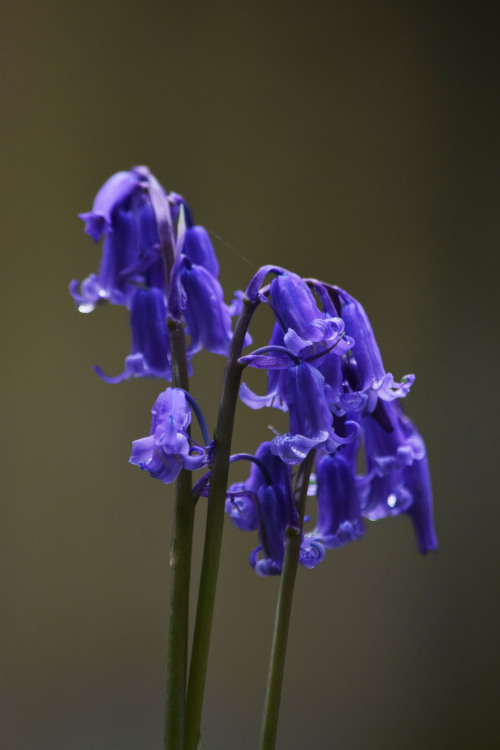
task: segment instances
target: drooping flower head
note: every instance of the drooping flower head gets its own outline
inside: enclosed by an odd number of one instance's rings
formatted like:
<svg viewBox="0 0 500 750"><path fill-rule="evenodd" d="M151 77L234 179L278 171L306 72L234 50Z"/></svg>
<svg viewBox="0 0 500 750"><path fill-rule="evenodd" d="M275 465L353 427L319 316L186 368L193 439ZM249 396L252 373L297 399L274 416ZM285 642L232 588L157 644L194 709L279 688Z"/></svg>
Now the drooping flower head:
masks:
<svg viewBox="0 0 500 750"><path fill-rule="evenodd" d="M300 463L312 449L316 450L316 492L318 501L318 518L314 530L305 536L332 549L359 538L365 533L362 517L372 520L405 513L412 519L420 551L424 552L438 548L432 517L432 500L428 467L424 443L412 423L403 413L398 401L406 396L414 379L413 375L405 376L399 384L385 369L370 323L362 306L344 290L313 280L306 281L277 267L266 267L257 273L255 279L262 279L264 271L278 274L261 295L272 307L276 320L269 345L240 358L241 364L268 370L268 390L266 396L257 396L243 382L239 396L251 409L273 406L289 411L289 432L278 436L268 444L270 452L290 466ZM364 452L365 474L357 475L357 463L360 451Z"/></svg>
<svg viewBox="0 0 500 750"><path fill-rule="evenodd" d="M203 227L193 225L190 211L184 199L176 193L167 193L146 167L136 167L127 172L120 172L112 176L97 193L92 210L79 216L85 221L85 230L96 242L103 238L102 258L98 272L87 277L81 284L74 280L69 289L80 311L91 312L99 302L106 301L129 308L132 337L131 355L127 356L123 373L115 377L105 377L99 367L95 370L108 382L119 382L130 377L152 376L169 379L171 371L169 353L167 317L180 321L190 338L187 353L188 359L203 348L218 354L227 354L232 335L231 316L237 311L236 307L226 305L218 278L219 266L209 235Z"/></svg>

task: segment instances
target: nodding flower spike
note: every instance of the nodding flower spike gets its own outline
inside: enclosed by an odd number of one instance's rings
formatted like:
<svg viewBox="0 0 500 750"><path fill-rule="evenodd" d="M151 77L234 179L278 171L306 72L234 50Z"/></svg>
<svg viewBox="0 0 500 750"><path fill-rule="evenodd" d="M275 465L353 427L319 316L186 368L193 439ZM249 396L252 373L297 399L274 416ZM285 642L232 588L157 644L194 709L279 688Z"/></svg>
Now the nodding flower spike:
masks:
<svg viewBox="0 0 500 750"><path fill-rule="evenodd" d="M101 261L98 273L89 275L80 285L75 279L70 286L70 291L81 312L90 312L102 301L127 307L131 312L132 350L126 361L124 372L117 377L107 377L96 367L98 374L109 382L116 383L130 377L151 376L171 379L166 318L170 318L186 328L190 338L187 348L188 359L203 348L218 354L227 355L232 335L231 316L239 313L242 303L241 292L230 306L224 304L222 288L218 280L219 266L209 235L202 226L194 226L186 201L176 193L167 193L147 167L142 166L114 174L97 193L92 211L79 216L85 221L85 230L96 242L104 235ZM245 345L251 342L251 337L246 335Z"/></svg>
<svg viewBox="0 0 500 750"><path fill-rule="evenodd" d="M268 388L265 396L257 396L243 382L240 389L240 399L252 409L273 406L289 412L289 433L277 436L270 444L270 451L289 466L299 464L313 448L317 451L318 505L319 514L316 528L305 537L328 547L336 547L361 537L364 532L362 517L372 520L406 513L413 522L420 551L424 553L438 547L432 516L432 495L425 446L415 427L404 414L398 402L406 396L414 380L414 375L405 376L399 384L385 370L370 322L362 306L344 290L312 279L306 281L275 266L266 266L255 275L251 291L270 304L276 319L269 345L239 359L240 364L268 370ZM366 474L358 476L355 470L359 449L365 453ZM277 274L267 289L258 292L254 286L270 272Z"/></svg>

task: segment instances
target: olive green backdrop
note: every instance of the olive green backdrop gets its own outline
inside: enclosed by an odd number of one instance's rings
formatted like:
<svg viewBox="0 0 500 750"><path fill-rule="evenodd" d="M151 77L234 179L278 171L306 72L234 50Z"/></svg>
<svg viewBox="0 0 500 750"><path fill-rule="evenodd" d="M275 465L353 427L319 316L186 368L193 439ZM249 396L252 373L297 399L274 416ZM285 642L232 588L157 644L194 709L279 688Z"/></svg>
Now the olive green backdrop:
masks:
<svg viewBox="0 0 500 750"><path fill-rule="evenodd" d="M68 282L97 268L98 253L75 214L90 209L96 189L115 171L145 162L165 186L186 195L197 221L214 232L226 294L244 286L258 265L271 262L342 285L363 302L372 320L388 371L418 374L406 408L426 438L433 473L439 554L419 557L407 517L371 524L363 541L331 553L316 571L299 571L278 743L281 750L498 748L498 463L493 417L497 405L498 103L499 3L391 2L168 2L25 0L3 6L1 59L2 365L1 642L1 748L18 750L153 750L162 747L171 491L127 463L132 439L145 435L160 383L138 380L113 387L98 380L90 365L118 373L129 345L127 314L109 306L86 316L77 313L67 292ZM256 746L278 580L255 577L246 560L257 539L226 525L203 725L205 750L250 750ZM203 354L196 358L193 389L213 426L223 366L220 358ZM252 451L281 421L274 415L239 409L236 448ZM196 534L195 570L201 557L204 513L200 510ZM263 312L255 322L263 338L269 320Z"/></svg>

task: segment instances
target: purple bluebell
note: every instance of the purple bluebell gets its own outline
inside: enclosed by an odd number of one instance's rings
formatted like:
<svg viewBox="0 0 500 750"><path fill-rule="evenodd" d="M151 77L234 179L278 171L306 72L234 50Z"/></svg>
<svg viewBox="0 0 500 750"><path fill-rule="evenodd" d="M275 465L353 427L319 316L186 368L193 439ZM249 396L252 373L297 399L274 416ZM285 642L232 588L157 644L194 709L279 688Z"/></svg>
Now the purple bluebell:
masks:
<svg viewBox="0 0 500 750"><path fill-rule="evenodd" d="M263 442L257 450L255 456L264 468L264 472L257 464L252 464L249 477L245 482L231 485L227 492L226 509L236 527L245 530L258 530L260 543L250 555L250 564L260 576L279 575L282 569L286 539L286 531L288 527L298 527L299 521L292 494L291 470L279 458L272 453L270 442ZM324 557L324 548L320 542L303 536L299 560L305 567L315 567Z"/></svg>
<svg viewBox="0 0 500 750"><path fill-rule="evenodd" d="M314 363L315 367L328 375L330 382L326 381L324 387L326 397L332 409L344 393L341 357L349 351L354 342L350 337L346 336L344 323L331 303L322 313L313 295L306 283L297 275L275 267L264 267L278 274L269 286L268 297L276 319L269 345L285 347L290 353L289 359L272 356L266 358L247 356L241 361L252 366L268 369L268 389L265 396L259 396L252 392L244 382L241 387L240 398L251 408L257 409L266 406L273 406L282 410L288 410L285 385L286 375L278 370L292 366L292 361ZM260 272L255 276L260 278ZM261 295L267 301L267 296Z"/></svg>
<svg viewBox="0 0 500 750"><path fill-rule="evenodd" d="M187 324L187 332L190 336L190 342L188 348L188 356L192 356L203 348L213 353L225 355L228 351L232 335L231 318L228 306L224 303L222 288L218 281L204 266L193 263L185 256L180 273L180 280L185 296L183 315Z"/></svg>
<svg viewBox="0 0 500 750"><path fill-rule="evenodd" d="M171 380L171 369L166 302L163 293L157 289L137 288L131 305L130 322L132 337L131 354L126 357L124 371L116 376L106 376L98 366L94 368L98 375L108 383L117 383L132 377L155 377Z"/></svg>
<svg viewBox="0 0 500 750"><path fill-rule="evenodd" d="M317 459L316 468L318 515L315 529L308 536L319 541L327 548L336 548L362 537L365 529L361 516L361 503L358 480L356 474L356 454L359 440L352 444L341 448L332 454L320 452Z"/></svg>
<svg viewBox="0 0 500 750"><path fill-rule="evenodd" d="M264 487L274 485L284 486L288 481L287 469L284 463L277 457L272 454L269 447L270 443L266 441L261 444L255 454L255 462L251 462L249 475L245 482L232 483L227 490L226 511L235 525L242 530L255 530L259 527L258 500L258 493ZM294 518L295 523L299 520Z"/></svg>
<svg viewBox="0 0 500 750"><path fill-rule="evenodd" d="M304 359L340 344L344 333L344 323L339 316L332 317L321 312L308 286L298 275L291 273L281 273L270 283L270 303L277 321L281 325L284 335L284 344L293 353Z"/></svg>
<svg viewBox="0 0 500 750"><path fill-rule="evenodd" d="M168 388L160 394L152 409L152 422L149 436L133 441L130 462L149 472L152 477L158 479L164 483L170 483L175 480L182 468L189 470L195 470L207 465L208 459L205 449L191 441L187 431L191 420L191 411L183 390L176 388Z"/></svg>
<svg viewBox="0 0 500 750"><path fill-rule="evenodd" d="M378 398L387 401L405 397L414 381L414 375L406 375L400 383L396 383L391 373L386 373L378 347L371 326L364 310L360 304L354 300L343 306L342 311L342 317L345 323L347 333L354 338L354 345L352 351L356 363L357 385L359 390L364 391L371 389Z"/></svg>
<svg viewBox="0 0 500 750"><path fill-rule="evenodd" d="M385 371L380 352L369 319L362 305L344 290L334 287L335 292L341 305L341 317L345 324L345 331L348 336L353 339L353 345L346 358L346 365L345 370L346 380L353 391L365 393L368 397L368 403L366 411L370 412L375 408L378 398L387 401L406 397L415 379L413 374L404 376L400 383L396 382L392 374Z"/></svg>
<svg viewBox="0 0 500 750"><path fill-rule="evenodd" d="M141 276L133 271L127 274L123 274L124 269L131 268L137 259L136 245L133 228L133 221L130 213L119 210L114 213L113 224L113 231L106 234L103 244L101 260L98 273L89 275L81 284L78 290L79 283L75 279L71 282L70 291L81 312L91 312L99 302L107 301L117 305L129 306L135 288L135 284L140 282Z"/></svg>
<svg viewBox="0 0 500 750"><path fill-rule="evenodd" d="M425 444L415 427L396 402L379 402L374 413L361 419L361 426L366 457L367 474L362 482L362 514L371 521L404 513L409 514L414 524L419 548L422 553L437 549L438 544L433 522L432 507L432 493Z"/></svg>
<svg viewBox="0 0 500 750"><path fill-rule="evenodd" d="M346 423L349 429L343 437L334 430L333 416L325 396L325 379L318 369L304 361L289 368L286 372L285 392L289 413L289 432L274 439L271 444L272 451L288 464L298 464L305 458L311 449L321 447L328 452L333 452L341 445L354 439L358 426L352 422Z"/></svg>
<svg viewBox="0 0 500 750"><path fill-rule="evenodd" d="M85 221L85 231L97 242L104 235L101 263L97 274L92 274L83 281L78 291L78 283L75 279L70 286L70 291L81 312L90 312L100 301L108 301L114 304L130 307L135 285L144 282L144 274L152 264L160 260L159 240L156 220L149 193L148 171L144 168L137 168L126 172L120 172L109 178L96 195L92 211L79 216Z"/></svg>

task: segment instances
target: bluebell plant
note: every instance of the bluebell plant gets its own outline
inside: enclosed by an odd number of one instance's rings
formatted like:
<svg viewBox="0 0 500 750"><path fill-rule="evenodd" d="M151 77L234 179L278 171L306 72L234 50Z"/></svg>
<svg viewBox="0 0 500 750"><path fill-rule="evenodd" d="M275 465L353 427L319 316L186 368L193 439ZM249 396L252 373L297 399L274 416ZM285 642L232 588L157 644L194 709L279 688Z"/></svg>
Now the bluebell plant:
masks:
<svg viewBox="0 0 500 750"><path fill-rule="evenodd" d="M261 750L274 749L294 581L298 564L310 569L322 562L327 552L364 537L368 522L399 515L409 515L422 554L438 549L432 514L432 494L425 443L401 405L415 380L410 374L398 381L386 371L368 316L359 302L340 287L298 275L276 265L259 268L244 292L236 292L228 305L219 281L219 266L208 231L194 223L188 205L180 194L166 191L146 166L113 174L98 191L91 211L80 215L88 235L103 246L99 269L80 283L73 281L69 287L79 311L90 312L105 302L123 307L129 311L131 347L122 373L110 377L96 366L97 374L108 384L145 376L162 380L162 389L154 405L149 435L133 440L130 462L166 484L175 484L170 611L168 642L165 747L171 750L198 750L201 716L224 516L240 530L257 533L257 545L250 554L249 563L259 576L281 576L281 580L260 744ZM211 439L200 407L188 390L193 357L202 349L227 357L217 425ZM288 431L265 440L252 453L230 454L237 396L251 409L274 408L288 413ZM188 610L192 538L196 503L207 503L206 535L189 673ZM268 305L274 317L268 345L243 353L252 341L248 328L259 305ZM246 366L266 371L267 391L256 395L241 379ZM246 481L228 484L230 465L247 460L250 472ZM202 439L196 442L191 435L192 413L199 423ZM193 486L192 471L201 472ZM310 524L305 525L306 504Z"/></svg>

